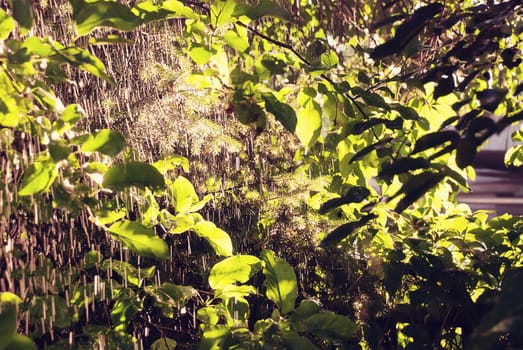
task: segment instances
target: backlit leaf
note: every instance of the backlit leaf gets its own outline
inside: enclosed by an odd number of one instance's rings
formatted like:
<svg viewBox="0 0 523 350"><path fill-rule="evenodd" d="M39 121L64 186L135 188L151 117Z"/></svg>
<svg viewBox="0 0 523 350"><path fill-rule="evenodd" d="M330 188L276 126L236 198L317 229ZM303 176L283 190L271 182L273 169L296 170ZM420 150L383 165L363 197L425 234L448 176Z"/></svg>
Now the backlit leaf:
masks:
<svg viewBox="0 0 523 350"><path fill-rule="evenodd" d="M209 221L200 221L194 225L193 229L196 234L201 237L205 239L211 246L214 250L216 254L223 256L231 256L233 251L231 238L227 233L219 228L213 223Z"/></svg>
<svg viewBox="0 0 523 350"><path fill-rule="evenodd" d="M330 312L325 311L318 313L312 315L303 321L308 331L321 337L326 337L331 339L346 340L350 338L355 332L357 328L355 323L347 317Z"/></svg>
<svg viewBox="0 0 523 350"><path fill-rule="evenodd" d="M266 285L267 289L266 293L267 297L277 305L281 313L285 314L293 310L298 292L297 282L295 273L292 267L284 260L275 256L274 252L270 250L262 250L261 257L265 264L263 272L266 278Z"/></svg>
<svg viewBox="0 0 523 350"><path fill-rule="evenodd" d="M134 29L141 21L127 6L115 1L102 1L69 0L73 8L73 18L77 25L77 30L80 35L85 35L92 31L96 26L107 26L122 30L129 31Z"/></svg>
<svg viewBox="0 0 523 350"><path fill-rule="evenodd" d="M271 113L275 116L277 120L281 122L286 129L291 132L295 132L297 123L297 117L295 112L293 108L287 104L281 102L271 93L264 93L263 97L265 101L267 111Z"/></svg>
<svg viewBox="0 0 523 350"><path fill-rule="evenodd" d="M169 258L169 250L165 241L156 235L153 229L145 226L135 221L123 220L115 223L109 227L109 231L135 252L141 255L164 260Z"/></svg>
<svg viewBox="0 0 523 350"><path fill-rule="evenodd" d="M49 161L43 162L37 161L28 167L25 172L22 181L18 194L21 196L25 196L37 194L46 192L51 186L56 178L58 174L55 163Z"/></svg>
<svg viewBox="0 0 523 350"><path fill-rule="evenodd" d="M103 185L104 187L118 190L122 190L127 187L134 186L141 188L149 187L155 190L165 187L164 177L159 173L157 169L148 163L140 162L130 162L113 166L104 174Z"/></svg>
<svg viewBox="0 0 523 350"><path fill-rule="evenodd" d="M174 207L177 213L186 213L199 199L197 195L191 182L182 176L178 176L174 182L170 186L169 184L169 189L172 194L174 203Z"/></svg>
<svg viewBox="0 0 523 350"><path fill-rule="evenodd" d="M2 9L0 9L0 40L5 40L9 35L15 28L15 23L13 19L7 13L7 12Z"/></svg>
<svg viewBox="0 0 523 350"><path fill-rule="evenodd" d="M103 129L98 131L93 134L84 142L83 142L81 147L83 152L92 152L97 151L106 155L113 157L117 155L124 148L125 144L125 139L121 133L107 129Z"/></svg>
<svg viewBox="0 0 523 350"><path fill-rule="evenodd" d="M248 281L255 273L259 272L262 268L261 260L254 256L248 255L235 255L219 262L212 267L209 276L209 285L214 289L220 289L229 284L233 284L237 282L244 283Z"/></svg>
<svg viewBox="0 0 523 350"><path fill-rule="evenodd" d="M316 102L311 99L301 108L298 111L297 115L296 134L299 139L306 148L310 148L313 146L320 135L322 125L321 114L321 108Z"/></svg>

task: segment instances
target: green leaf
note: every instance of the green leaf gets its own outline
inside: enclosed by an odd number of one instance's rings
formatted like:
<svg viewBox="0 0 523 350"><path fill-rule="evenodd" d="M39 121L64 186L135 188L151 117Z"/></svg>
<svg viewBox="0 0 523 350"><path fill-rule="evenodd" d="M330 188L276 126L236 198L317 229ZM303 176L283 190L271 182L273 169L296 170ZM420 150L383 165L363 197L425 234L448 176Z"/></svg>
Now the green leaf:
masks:
<svg viewBox="0 0 523 350"><path fill-rule="evenodd" d="M74 124L81 119L84 115L83 109L78 105L76 104L69 104L63 111L61 115L61 119L66 122L72 124Z"/></svg>
<svg viewBox="0 0 523 350"><path fill-rule="evenodd" d="M203 332L203 334L199 349L202 350L215 350L228 348L224 346L227 340L231 338L231 330L225 326L219 325L214 327L210 327Z"/></svg>
<svg viewBox="0 0 523 350"><path fill-rule="evenodd" d="M2 94L0 97L0 126L11 127L15 127L19 124L21 112L18 107L17 103L18 103L16 99L6 94Z"/></svg>
<svg viewBox="0 0 523 350"><path fill-rule="evenodd" d="M293 310L298 291L296 276L292 267L284 260L275 256L273 251L269 250L262 250L261 257L265 264L263 272L266 278L266 285L267 289L266 294L270 300L276 303L281 313L285 314Z"/></svg>
<svg viewBox="0 0 523 350"><path fill-rule="evenodd" d="M19 334L15 334L12 338L6 349L11 350L36 350L38 349L36 345L33 341L32 339L25 335ZM1 350L1 346L0 344L0 348Z"/></svg>
<svg viewBox="0 0 523 350"><path fill-rule="evenodd" d="M287 104L281 102L271 93L264 93L263 96L265 103L266 110L274 115L278 121L280 121L285 128L291 132L295 132L297 123L297 117L295 112L292 107Z"/></svg>
<svg viewBox="0 0 523 350"><path fill-rule="evenodd" d="M189 172L189 163L188 159L182 156L173 155L159 160L152 164L161 174L165 175L168 171L173 170L180 166L184 172Z"/></svg>
<svg viewBox="0 0 523 350"><path fill-rule="evenodd" d="M254 256L248 255L235 255L215 264L210 271L209 280L209 284L214 290L223 288L226 285L236 283L236 282L243 283L247 282L252 276L262 269L261 260Z"/></svg>
<svg viewBox="0 0 523 350"><path fill-rule="evenodd" d="M214 27L219 27L225 24L230 23L233 19L233 14L235 10L237 3L235 0L218 0L213 2L210 8L211 25Z"/></svg>
<svg viewBox="0 0 523 350"><path fill-rule="evenodd" d="M72 152L71 146L67 145L66 145L64 141L51 141L48 147L49 152L51 156L51 158L54 162L58 162L62 160L67 158Z"/></svg>
<svg viewBox="0 0 523 350"><path fill-rule="evenodd" d="M37 161L27 168L24 174L18 195L25 196L43 193L49 190L58 174L55 163L48 161L42 161L44 162Z"/></svg>
<svg viewBox="0 0 523 350"><path fill-rule="evenodd" d="M137 253L142 255L165 260L169 258L169 250L166 242L155 234L154 230L134 221L124 220L112 224L109 228L109 231L116 236L128 247Z"/></svg>
<svg viewBox="0 0 523 350"><path fill-rule="evenodd" d="M69 0L73 8L73 18L76 22L79 35L85 35L92 31L95 27L102 26L107 26L126 31L133 30L137 25L141 24L141 20L126 6L116 1L102 1Z"/></svg>
<svg viewBox="0 0 523 350"><path fill-rule="evenodd" d="M257 6L252 6L245 4L241 4L236 7L235 14L237 16L245 15L251 19L254 20L267 16L268 17L274 17L283 19L288 21L292 21L292 17L290 13L284 8L280 6L275 2L271 0L261 0Z"/></svg>
<svg viewBox="0 0 523 350"><path fill-rule="evenodd" d="M2 292L0 295L0 350L9 349L8 346L16 334L17 326L17 314L18 306L23 300L15 294L8 292Z"/></svg>
<svg viewBox="0 0 523 350"><path fill-rule="evenodd" d="M100 78L112 84L116 83L107 73L105 67L103 63L100 59L93 55L87 50L76 47L72 47L62 48L55 48L55 52L57 53L57 58L60 58L72 65L88 72L99 78Z"/></svg>
<svg viewBox="0 0 523 350"><path fill-rule="evenodd" d="M209 221L200 221L194 225L193 229L197 235L205 239L211 246L214 250L216 254L223 256L231 256L233 251L232 242L230 236L224 231L218 228L217 228L215 224Z"/></svg>
<svg viewBox="0 0 523 350"><path fill-rule="evenodd" d="M191 208L199 199L197 195L191 182L182 176L178 176L176 180L168 187L171 192L173 197L174 208L177 213L187 213Z"/></svg>
<svg viewBox="0 0 523 350"><path fill-rule="evenodd" d="M310 148L313 146L320 135L322 125L321 114L321 110L320 106L312 99L305 103L305 106L299 109L297 115L296 136L297 134L298 138L306 148Z"/></svg>
<svg viewBox="0 0 523 350"><path fill-rule="evenodd" d="M162 337L151 344L150 349L151 350L172 350L176 348L177 344L178 343L174 340L169 338L163 337Z"/></svg>
<svg viewBox="0 0 523 350"><path fill-rule="evenodd" d="M103 129L98 131L91 135L87 140L83 142L81 148L83 152L92 152L97 151L106 155L113 157L117 155L124 148L125 144L125 139L121 133L107 129Z"/></svg>
<svg viewBox="0 0 523 350"><path fill-rule="evenodd" d="M148 163L140 162L128 162L130 163L119 164L112 167L104 174L103 185L104 187L116 190L122 190L127 187L134 186L142 188L149 187L153 189L160 189L165 187L164 177L159 173L157 169Z"/></svg>
<svg viewBox="0 0 523 350"><path fill-rule="evenodd" d="M223 35L223 40L230 46L234 49L240 52L244 52L249 46L249 43L246 38L239 35L235 31L229 30Z"/></svg>
<svg viewBox="0 0 523 350"><path fill-rule="evenodd" d="M206 45L197 44L193 44L189 50L189 55L193 60L196 63L200 65L207 63L212 56L213 54L212 50Z"/></svg>
<svg viewBox="0 0 523 350"><path fill-rule="evenodd" d="M24 35L31 29L33 22L33 16L34 18L32 0L10 0L10 4L12 8L13 18L20 24L21 28L21 34Z"/></svg>
<svg viewBox="0 0 523 350"><path fill-rule="evenodd" d="M154 276L155 269L154 265L151 270L140 269L140 270L128 262L110 259L105 259L101 264L101 268L104 270L108 270L110 269L125 279L130 283L138 287L141 286L144 278L150 278Z"/></svg>
<svg viewBox="0 0 523 350"><path fill-rule="evenodd" d="M285 349L292 350L319 350L319 348L311 342L307 337L301 336L295 332L288 332L281 335L283 345L285 346Z"/></svg>
<svg viewBox="0 0 523 350"><path fill-rule="evenodd" d="M356 326L354 322L347 317L330 312L325 312L315 313L303 321L306 327L307 331L319 336L339 340L347 340L356 332Z"/></svg>
<svg viewBox="0 0 523 350"><path fill-rule="evenodd" d="M7 12L2 9L0 9L0 40L6 40L9 35L15 28L15 23L12 17L10 17L7 13Z"/></svg>

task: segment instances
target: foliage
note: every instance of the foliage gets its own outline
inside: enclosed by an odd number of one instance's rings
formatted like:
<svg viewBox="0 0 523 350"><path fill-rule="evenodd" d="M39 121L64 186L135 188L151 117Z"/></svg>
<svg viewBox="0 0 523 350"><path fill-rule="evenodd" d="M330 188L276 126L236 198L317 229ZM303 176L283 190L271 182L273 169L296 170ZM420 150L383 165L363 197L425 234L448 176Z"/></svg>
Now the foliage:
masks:
<svg viewBox="0 0 523 350"><path fill-rule="evenodd" d="M100 26L127 32L154 20L184 19L185 52L195 64L187 82L224 100L224 109L256 133L270 133L278 122L303 145L294 153L288 183L307 177L306 193L296 199L317 222L326 216L329 229L312 238L313 283L301 284L292 265L268 249L257 247L255 254L234 254L234 240L201 213L213 199L212 193L202 197L184 174L190 170L187 159L174 155L152 163L136 160L123 135L107 128L90 132L82 126L83 110L75 103L64 106L53 90L57 84L70 84L63 68L71 65L114 85L101 59L79 44L61 43L49 37L30 36L33 12L26 2L13 2L8 11L0 9L0 82L2 89L0 108L2 176L2 264L10 267L2 276L2 289L17 290L22 300L7 291L0 294L2 349L18 342L23 349L37 346L133 348L141 342L154 349L199 344L201 348L381 348L505 349L523 347L518 290L521 278L522 218L505 215L492 219L455 201L456 192L467 189L467 177L474 174L473 163L479 148L493 135L522 120L521 91L521 6L518 0L474 6L471 2L433 3L413 9L401 1L396 16L374 22L376 45L368 32L328 33L331 20L320 15L323 10L335 11L327 0L323 7L297 0L292 11L270 0L254 4L232 0L186 3L177 0L139 2L131 8L121 2L70 0L79 37L98 31ZM190 276L174 276L175 261L191 265ZM521 146L507 152L507 162L521 164ZM199 323L178 328L191 307ZM361 8L362 18L372 18L370 1ZM196 263L188 258L192 253L200 260ZM260 229L271 225L262 219ZM269 193L260 186L260 197Z"/></svg>

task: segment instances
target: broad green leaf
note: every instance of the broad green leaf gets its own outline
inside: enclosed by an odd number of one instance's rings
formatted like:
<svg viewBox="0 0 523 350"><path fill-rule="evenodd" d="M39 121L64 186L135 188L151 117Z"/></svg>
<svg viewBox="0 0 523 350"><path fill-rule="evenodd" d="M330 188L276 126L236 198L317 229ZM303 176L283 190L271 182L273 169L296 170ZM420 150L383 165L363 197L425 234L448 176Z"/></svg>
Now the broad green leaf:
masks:
<svg viewBox="0 0 523 350"><path fill-rule="evenodd" d="M264 93L263 96L265 103L266 110L274 115L278 121L280 121L287 130L291 132L296 132L297 118L295 111L287 104L281 102L271 93Z"/></svg>
<svg viewBox="0 0 523 350"><path fill-rule="evenodd" d="M33 341L32 339L25 335L19 334L15 334L12 338L6 349L11 350L36 350L38 349L36 345ZM1 346L0 344L0 348L1 350Z"/></svg>
<svg viewBox="0 0 523 350"><path fill-rule="evenodd" d="M188 212L196 212L202 209L213 197L211 194L206 194L203 199L195 203L189 208Z"/></svg>
<svg viewBox="0 0 523 350"><path fill-rule="evenodd" d="M262 260L266 263L263 269L263 273L266 277L267 297L277 305L281 313L285 314L293 310L298 291L296 276L292 267L284 260L275 256L273 251L269 250L263 250L261 255Z"/></svg>
<svg viewBox="0 0 523 350"><path fill-rule="evenodd" d="M165 281L162 285L154 289L158 296L163 300L170 303L175 303L179 305L180 302L185 302L193 297L197 294L197 291L191 286L176 285Z"/></svg>
<svg viewBox="0 0 523 350"><path fill-rule="evenodd" d="M223 40L230 46L234 49L240 52L244 52L249 46L249 43L245 37L242 37L235 32L236 31L229 30L223 35Z"/></svg>
<svg viewBox="0 0 523 350"><path fill-rule="evenodd" d="M233 15L237 2L234 0L215 0L212 4L210 8L211 24L214 27L219 27L232 21L233 19Z"/></svg>
<svg viewBox="0 0 523 350"><path fill-rule="evenodd" d="M231 337L231 331L227 326L219 325L214 327L210 327L202 333L203 334L199 349L202 350L215 350L224 349L226 341Z"/></svg>
<svg viewBox="0 0 523 350"><path fill-rule="evenodd" d="M73 46L60 49L55 48L57 55L56 57L62 59L72 65L88 72L99 78L100 78L112 84L116 83L107 73L105 67L102 61L97 57L91 54L88 50L82 49L78 47Z"/></svg>
<svg viewBox="0 0 523 350"><path fill-rule="evenodd" d="M169 259L169 250L166 242L155 234L154 230L134 221L123 220L113 224L109 227L109 231L117 237L127 246L137 253L142 255L160 259Z"/></svg>
<svg viewBox="0 0 523 350"><path fill-rule="evenodd" d="M100 210L94 211L95 217L91 219L98 225L106 225L114 222L121 219L126 216L126 212L124 208L117 209L113 208L105 207Z"/></svg>
<svg viewBox="0 0 523 350"><path fill-rule="evenodd" d="M319 305L315 302L311 300L303 300L292 315L290 319L291 321L296 323L301 322L312 315L317 313L321 311L322 310L320 305Z"/></svg>
<svg viewBox="0 0 523 350"><path fill-rule="evenodd" d="M92 31L95 27L102 26L107 26L126 31L133 30L137 25L141 24L141 20L126 6L116 1L100 1L70 0L70 2L73 8L73 18L77 25L77 30L80 35L85 35Z"/></svg>
<svg viewBox="0 0 523 350"><path fill-rule="evenodd" d="M170 234L180 234L185 232L193 228L195 221L194 214L178 214L175 216L168 212L168 211L164 209L160 211L160 222L168 228Z"/></svg>
<svg viewBox="0 0 523 350"><path fill-rule="evenodd" d="M98 131L91 135L87 140L83 142L81 148L83 152L92 152L97 151L106 155L113 157L117 155L124 148L125 144L125 139L121 133L107 129L103 129Z"/></svg>
<svg viewBox="0 0 523 350"><path fill-rule="evenodd" d="M127 187L134 186L142 188L149 187L155 190L165 187L164 177L159 173L157 169L148 163L140 162L128 162L130 163L119 164L112 167L104 174L103 185L104 187L118 190L122 190Z"/></svg>
<svg viewBox="0 0 523 350"><path fill-rule="evenodd" d="M174 206L176 213L187 213L191 208L199 199L191 182L182 176L178 176L176 180L170 185L169 184L169 189L172 194L173 198Z"/></svg>
<svg viewBox="0 0 523 350"><path fill-rule="evenodd" d="M0 126L9 127L15 127L19 124L21 113L18 107L16 99L4 93L4 94L0 95Z"/></svg>
<svg viewBox="0 0 523 350"><path fill-rule="evenodd" d="M175 155L173 156L169 156L165 158L159 160L152 164L164 176L168 171L173 170L180 166L184 172L189 172L189 162L187 158L180 156Z"/></svg>
<svg viewBox="0 0 523 350"><path fill-rule="evenodd" d="M212 268L209 275L209 285L214 289L220 289L229 284L233 284L237 282L242 283L246 282L255 274L262 269L261 260L254 256L248 255L235 255L217 263Z"/></svg>
<svg viewBox="0 0 523 350"><path fill-rule="evenodd" d="M66 122L71 124L75 124L78 121L83 117L84 117L84 112L83 110L79 105L75 104L69 104L63 111L61 115L61 119Z"/></svg>
<svg viewBox="0 0 523 350"><path fill-rule="evenodd" d="M284 8L279 5L275 2L271 0L261 0L257 6L253 6L246 4L240 4L236 7L235 14L237 16L245 15L251 19L254 20L267 16L268 17L274 17L283 19L288 21L292 21L292 17L290 13Z"/></svg>
<svg viewBox="0 0 523 350"><path fill-rule="evenodd" d="M111 259L104 259L101 264L101 268L104 270L108 270L110 269L115 272L130 283L138 287L141 286L144 278L152 278L156 270L155 265L148 269L140 269L140 270L128 262Z"/></svg>
<svg viewBox="0 0 523 350"><path fill-rule="evenodd" d="M232 242L230 236L224 231L220 229L213 223L209 221L200 221L194 225L193 229L196 234L201 237L205 239L211 246L214 250L216 254L223 256L231 256L233 251Z"/></svg>
<svg viewBox="0 0 523 350"><path fill-rule="evenodd" d="M132 321L140 307L140 303L136 297L135 292L130 289L120 289L115 296L116 301L111 310L111 319L113 323L115 330L121 332L125 332L130 322Z"/></svg>
<svg viewBox="0 0 523 350"><path fill-rule="evenodd" d="M15 294L8 292L0 293L0 350L9 349L8 345L9 345L13 338L16 334L17 326L17 318L18 304L22 303L22 299Z"/></svg>
<svg viewBox="0 0 523 350"><path fill-rule="evenodd" d="M253 286L249 285L238 285L231 284L223 286L222 288L216 290L215 297L225 300L235 298L233 299L238 299L246 297L250 295L253 295L257 293L257 289Z"/></svg>
<svg viewBox="0 0 523 350"><path fill-rule="evenodd" d="M27 196L47 192L57 177L58 172L54 163L50 161L42 161L44 162L37 161L28 167L25 172L22 181L18 194L21 196Z"/></svg>
<svg viewBox="0 0 523 350"><path fill-rule="evenodd" d="M338 340L348 340L355 332L357 327L354 322L347 317L330 312L325 311L318 313L312 315L303 321L308 331L321 337L325 337Z"/></svg>
<svg viewBox="0 0 523 350"><path fill-rule="evenodd" d="M196 64L202 65L208 62L211 57L212 57L213 53L209 47L205 45L197 44L193 44L191 48L189 50L189 55L193 60Z"/></svg>
<svg viewBox="0 0 523 350"><path fill-rule="evenodd" d="M311 148L313 146L320 135L322 125L321 114L321 107L312 99L305 103L305 106L299 109L297 115L296 134L299 139L302 143L307 149Z"/></svg>
<svg viewBox="0 0 523 350"><path fill-rule="evenodd" d="M0 40L6 40L9 35L15 28L15 23L12 17L10 17L7 13L7 12L2 9L0 9Z"/></svg>
<svg viewBox="0 0 523 350"><path fill-rule="evenodd" d="M163 337L162 337L153 342L150 347L150 350L172 350L176 348L177 344L178 343L174 340L169 338Z"/></svg>
<svg viewBox="0 0 523 350"><path fill-rule="evenodd" d="M187 18L194 19L198 19L199 15L194 12L190 7L184 5L181 1L175 0L166 0L161 3L161 8L172 13L172 15Z"/></svg>
<svg viewBox="0 0 523 350"><path fill-rule="evenodd" d="M48 147L48 148L51 158L54 162L58 162L62 160L67 158L72 152L72 150L70 146L64 143L66 142L62 141L51 141Z"/></svg>
<svg viewBox="0 0 523 350"><path fill-rule="evenodd" d="M10 4L12 9L13 18L20 24L21 28L21 34L24 35L31 29L33 22L33 16L34 18L32 0L10 0Z"/></svg>

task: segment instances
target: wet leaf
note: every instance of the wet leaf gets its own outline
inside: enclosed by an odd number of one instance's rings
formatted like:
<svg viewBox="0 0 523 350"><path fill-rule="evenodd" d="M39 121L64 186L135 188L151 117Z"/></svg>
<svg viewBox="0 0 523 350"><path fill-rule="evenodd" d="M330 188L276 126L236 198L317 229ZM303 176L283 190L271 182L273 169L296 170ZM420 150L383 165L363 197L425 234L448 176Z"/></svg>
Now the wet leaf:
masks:
<svg viewBox="0 0 523 350"><path fill-rule="evenodd" d="M279 310L282 314L286 314L294 309L294 305L298 294L298 287L295 273L292 267L284 260L275 256L274 252L270 250L263 250L261 253L261 257L265 264L263 272L266 278L266 285L267 289L266 293L267 297L277 305Z"/></svg>
<svg viewBox="0 0 523 350"><path fill-rule="evenodd" d="M10 292L2 292L0 296L0 350L9 349L8 346L16 334L17 326L17 318L18 304L22 303L22 299L15 294Z"/></svg>
<svg viewBox="0 0 523 350"><path fill-rule="evenodd" d="M108 156L113 157L117 155L124 148L126 143L124 137L121 133L107 129L102 129L92 134L82 143L81 148L83 152L92 152L97 151Z"/></svg>
<svg viewBox="0 0 523 350"><path fill-rule="evenodd" d="M141 162L128 162L130 163L119 164L112 167L104 174L103 185L104 187L118 190L122 190L133 185L140 188L150 187L154 190L164 188L165 184L164 178L155 167L147 163Z"/></svg>
<svg viewBox="0 0 523 350"><path fill-rule="evenodd" d="M249 43L245 37L242 37L235 32L231 30L228 30L223 36L223 40L230 46L234 49L240 52L244 52L249 46Z"/></svg>
<svg viewBox="0 0 523 350"><path fill-rule="evenodd" d="M169 189L172 194L173 198L175 211L178 213L185 213L189 211L193 205L195 203L199 200L198 196L191 182L182 176L178 176L174 182L170 186L169 184Z"/></svg>
<svg viewBox="0 0 523 350"><path fill-rule="evenodd" d="M37 161L27 168L24 174L18 195L23 196L33 195L47 192L56 178L58 174L55 163L50 161L39 162Z"/></svg>
<svg viewBox="0 0 523 350"><path fill-rule="evenodd" d="M266 106L266 110L274 115L278 121L280 121L287 130L291 132L295 132L297 123L297 117L295 112L293 108L287 104L281 102L271 93L264 93L263 96Z"/></svg>
<svg viewBox="0 0 523 350"><path fill-rule="evenodd" d="M115 1L96 1L74 0L70 0L73 10L73 18L76 22L79 35L85 35L92 31L95 27L103 26L107 26L126 31L132 30L141 23L140 18L133 13L127 6Z"/></svg>
<svg viewBox="0 0 523 350"><path fill-rule="evenodd" d="M307 337L301 336L297 333L293 331L287 332L282 335L282 343L285 347L285 349L292 350L319 350L319 348L311 342Z"/></svg>
<svg viewBox="0 0 523 350"><path fill-rule="evenodd" d="M8 345L6 349L11 350L36 350L38 349L36 345L33 341L32 339L25 335L19 334L15 334L12 338ZM1 346L0 344L0 348L1 350Z"/></svg>
<svg viewBox="0 0 523 350"><path fill-rule="evenodd" d="M262 269L262 264L261 260L254 256L248 255L235 255L219 262L212 267L209 276L209 285L215 290L223 288L225 285L237 283L246 283L251 277Z"/></svg>
<svg viewBox="0 0 523 350"><path fill-rule="evenodd" d="M150 347L150 350L172 350L176 348L177 344L178 343L174 340L169 338L163 337L162 337L153 342Z"/></svg>
<svg viewBox="0 0 523 350"><path fill-rule="evenodd" d="M164 260L169 258L169 250L165 241L156 235L153 229L145 226L135 221L123 220L115 223L109 227L109 231L135 252L141 255Z"/></svg>
<svg viewBox="0 0 523 350"><path fill-rule="evenodd" d="M196 234L201 237L205 239L212 247L216 254L223 256L231 256L233 251L231 238L227 233L219 228L213 223L209 221L200 221L194 225L193 229Z"/></svg>
<svg viewBox="0 0 523 350"><path fill-rule="evenodd" d="M237 16L245 15L251 19L254 20L264 17L274 17L283 19L289 21L293 20L291 14L284 8L279 5L275 2L271 0L261 0L257 6L253 6L246 4L240 4L236 7L235 14Z"/></svg>
<svg viewBox="0 0 523 350"><path fill-rule="evenodd" d="M330 245L336 244L349 235L355 230L361 227L377 216L373 214L369 214L364 216L359 220L346 223L340 226L328 234L321 242L320 247L326 247Z"/></svg>

